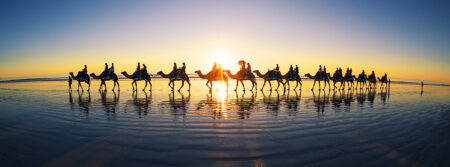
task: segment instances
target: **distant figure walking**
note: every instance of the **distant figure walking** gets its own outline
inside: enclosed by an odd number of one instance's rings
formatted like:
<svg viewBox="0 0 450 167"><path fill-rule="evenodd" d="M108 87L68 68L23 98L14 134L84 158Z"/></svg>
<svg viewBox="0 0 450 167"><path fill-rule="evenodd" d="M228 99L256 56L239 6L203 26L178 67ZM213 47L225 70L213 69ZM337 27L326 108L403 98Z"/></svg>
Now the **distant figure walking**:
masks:
<svg viewBox="0 0 450 167"><path fill-rule="evenodd" d="M68 79L69 88L71 91L72 87L71 88L72 85L72 79L70 75L69 74Z"/></svg>
<svg viewBox="0 0 450 167"><path fill-rule="evenodd" d="M423 88L424 84L423 81L421 81L421 89L423 92Z"/></svg>

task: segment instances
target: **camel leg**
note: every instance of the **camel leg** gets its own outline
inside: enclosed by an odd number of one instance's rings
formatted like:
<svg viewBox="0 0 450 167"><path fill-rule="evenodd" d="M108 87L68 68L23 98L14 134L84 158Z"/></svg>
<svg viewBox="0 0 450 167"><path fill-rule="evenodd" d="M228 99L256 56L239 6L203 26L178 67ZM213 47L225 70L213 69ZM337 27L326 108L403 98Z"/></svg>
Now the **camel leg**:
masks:
<svg viewBox="0 0 450 167"><path fill-rule="evenodd" d="M264 80L263 87L262 85L261 91L263 91L264 86L265 88L266 80Z"/></svg>
<svg viewBox="0 0 450 167"><path fill-rule="evenodd" d="M184 82L184 80L180 80L182 81L182 84L181 87L177 90L180 91L184 85L185 80Z"/></svg>
<svg viewBox="0 0 450 167"><path fill-rule="evenodd" d="M240 80L241 83L243 87L243 91L245 91L245 86L243 82L243 80Z"/></svg>
<svg viewBox="0 0 450 167"><path fill-rule="evenodd" d="M210 90L212 88L208 85L210 81L208 81L207 80L206 85Z"/></svg>
<svg viewBox="0 0 450 167"><path fill-rule="evenodd" d="M236 80L236 87L234 91L237 91L239 83L239 80Z"/></svg>
<svg viewBox="0 0 450 167"><path fill-rule="evenodd" d="M320 80L318 81L319 85L319 92L321 89L321 81Z"/></svg>
<svg viewBox="0 0 450 167"><path fill-rule="evenodd" d="M118 89L116 90L120 91L120 86L118 80L114 81L117 83L117 87Z"/></svg>
<svg viewBox="0 0 450 167"><path fill-rule="evenodd" d="M77 90L78 92L81 85L80 81L78 81L78 85Z"/></svg>
<svg viewBox="0 0 450 167"><path fill-rule="evenodd" d="M296 85L293 90L294 90L298 87L299 83L299 80L298 82L297 80Z"/></svg>
<svg viewBox="0 0 450 167"><path fill-rule="evenodd" d="M172 91L173 89L173 88L171 84L173 84L171 83L175 81L171 80L170 80L168 84L168 85L171 89Z"/></svg>
<svg viewBox="0 0 450 167"><path fill-rule="evenodd" d="M254 80L249 80L252 82L252 86L251 90L252 92L254 88L256 83L255 82Z"/></svg>
<svg viewBox="0 0 450 167"><path fill-rule="evenodd" d="M103 90L107 91L106 81L103 81L103 82L105 89Z"/></svg>
<svg viewBox="0 0 450 167"><path fill-rule="evenodd" d="M270 87L270 91L272 91L272 87L271 82L269 79L268 82Z"/></svg>
<svg viewBox="0 0 450 167"><path fill-rule="evenodd" d="M317 80L314 80L314 82L313 86L311 90L313 90L315 86ZM319 83L320 85L320 80Z"/></svg>
<svg viewBox="0 0 450 167"><path fill-rule="evenodd" d="M112 91L114 91L116 86L116 81L114 81L114 85Z"/></svg>
<svg viewBox="0 0 450 167"><path fill-rule="evenodd" d="M145 85L142 91L145 91L146 88L148 83L146 82L148 81L144 80L145 81Z"/></svg>
<svg viewBox="0 0 450 167"><path fill-rule="evenodd" d="M329 90L331 90L330 81L329 80L327 81L329 88Z"/></svg>
<svg viewBox="0 0 450 167"><path fill-rule="evenodd" d="M280 85L280 81L277 82L278 85L276 90L277 92Z"/></svg>
<svg viewBox="0 0 450 167"><path fill-rule="evenodd" d="M191 85L190 82L190 80L188 79L186 80L189 86L188 92L189 91L190 92Z"/></svg>
<svg viewBox="0 0 450 167"><path fill-rule="evenodd" d="M290 90L290 84L289 80L286 80L285 85L287 82L288 86L287 90Z"/></svg>
<svg viewBox="0 0 450 167"><path fill-rule="evenodd" d="M225 82L227 86L227 92L229 87L228 80L225 80Z"/></svg>
<svg viewBox="0 0 450 167"><path fill-rule="evenodd" d="M150 91L152 91L152 84L150 80L148 80L148 82L150 86Z"/></svg>

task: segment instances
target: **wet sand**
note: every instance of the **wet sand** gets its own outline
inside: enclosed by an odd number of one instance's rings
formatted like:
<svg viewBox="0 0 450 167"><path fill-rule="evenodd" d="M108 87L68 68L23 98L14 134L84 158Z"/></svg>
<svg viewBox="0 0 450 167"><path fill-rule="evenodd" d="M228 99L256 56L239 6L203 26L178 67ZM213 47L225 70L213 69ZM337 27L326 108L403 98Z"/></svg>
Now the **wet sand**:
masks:
<svg viewBox="0 0 450 167"><path fill-rule="evenodd" d="M185 87L181 92L171 92L167 85L168 80L154 78L152 91L142 91L143 83L139 83L139 91L132 93L130 80L120 80L121 91L111 91L112 83L108 81L108 92L98 92L99 81L93 81L91 91L76 92L76 81L73 92L67 91L67 81L51 81L8 83L0 83L0 165L5 166L121 166L127 165L136 166L254 166L258 165L279 166L449 166L450 130L450 86L425 86L422 93L419 85L391 84L391 89L360 90L328 91L310 90L312 83L310 79L303 82L302 90L292 91L268 91L267 84L264 91L260 91L263 82L258 79L258 91L242 91L242 87L234 93L236 81L232 80L228 92L222 87L219 91L217 82L211 94L204 85L206 81L198 79L193 80L190 94ZM250 82L244 82L250 90ZM176 87L181 85L177 82Z"/></svg>

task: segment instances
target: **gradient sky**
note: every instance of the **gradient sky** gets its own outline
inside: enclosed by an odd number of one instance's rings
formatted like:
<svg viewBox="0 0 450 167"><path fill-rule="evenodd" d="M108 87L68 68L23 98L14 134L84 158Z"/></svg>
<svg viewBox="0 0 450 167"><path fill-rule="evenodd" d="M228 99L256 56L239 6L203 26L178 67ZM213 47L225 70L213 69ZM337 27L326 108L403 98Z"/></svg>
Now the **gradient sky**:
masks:
<svg viewBox="0 0 450 167"><path fill-rule="evenodd" d="M11 0L0 2L0 78L40 75L61 74L80 70L84 64L88 64L89 72L102 72L104 62L115 62L116 72L134 70L138 61L147 64L150 72L155 73L160 70L169 72L173 62L186 62L188 73L199 69L205 71L210 69L213 61L222 61L224 68L234 71L240 69L236 62L242 59L251 63L253 69L266 70L280 64L282 72L286 72L290 64L299 64L301 74L316 72L319 64L326 65L330 72L337 67L353 67L354 73L359 73L363 68L367 71L375 70L378 75L386 73L392 77L435 81L450 82L450 1L377 0L373 1L352 0L332 1L189 1L141 1L137 0L121 1L62 1L58 0L30 1Z"/></svg>

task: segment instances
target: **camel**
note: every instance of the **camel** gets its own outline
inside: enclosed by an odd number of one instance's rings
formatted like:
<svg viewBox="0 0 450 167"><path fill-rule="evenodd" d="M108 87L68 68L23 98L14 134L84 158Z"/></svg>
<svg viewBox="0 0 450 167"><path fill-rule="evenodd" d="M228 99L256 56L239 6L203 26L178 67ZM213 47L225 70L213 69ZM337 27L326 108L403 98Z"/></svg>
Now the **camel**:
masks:
<svg viewBox="0 0 450 167"><path fill-rule="evenodd" d="M341 74L341 76L339 76L339 74L335 72L333 75L333 77L330 76L330 73L327 73L328 78L333 81L333 86L334 86L333 90L334 90L338 87L336 87L336 83L340 82L341 84L339 88L340 90L342 87L342 91L343 90L342 86L344 85L344 79Z"/></svg>
<svg viewBox="0 0 450 167"><path fill-rule="evenodd" d="M343 90L345 87L345 83L347 83L348 89L349 91L353 86L354 88L354 81L356 77L353 75L348 75L346 74L344 78L344 83L343 88L344 86Z"/></svg>
<svg viewBox="0 0 450 167"><path fill-rule="evenodd" d="M148 83L150 86L149 92L150 90L151 92L152 88L151 78L149 74L142 74L142 76L140 77L134 77L135 75L136 74L130 75L125 71L121 72L125 77L133 80L132 85L133 91L137 90L137 81L139 81L144 80L145 82L145 86L143 90L144 92L147 86Z"/></svg>
<svg viewBox="0 0 450 167"><path fill-rule="evenodd" d="M381 87L383 87L383 84L386 84L387 86L388 82L387 78L388 77L384 76L381 78L378 77L378 79L381 83Z"/></svg>
<svg viewBox="0 0 450 167"><path fill-rule="evenodd" d="M291 89L290 88L290 84L289 81L296 81L296 85L293 90L295 90L298 86L300 83L300 91L301 89L302 84L301 81L301 77L296 73L294 73L294 76L288 77L288 73L290 72L286 73L286 75L283 75L282 78L283 80L284 78L285 82L283 85L285 85L287 82L288 86L287 90Z"/></svg>
<svg viewBox="0 0 450 167"><path fill-rule="evenodd" d="M368 86L369 88L376 87L377 77L376 79L375 75L369 75L367 81L369 82Z"/></svg>
<svg viewBox="0 0 450 167"><path fill-rule="evenodd" d="M236 87L234 91L238 91L237 90L239 84L238 84L240 81L243 87L244 92L245 91L245 87L243 82L244 80L248 80L251 81L252 85L251 91L252 89L253 91L253 89L257 84L255 78L256 77L252 74L245 76L241 76L241 74L242 73L238 72L235 74L231 74L230 70L224 70L224 71L227 75L228 77L236 80L237 81L236 83ZM257 89L256 87L255 89Z"/></svg>
<svg viewBox="0 0 450 167"><path fill-rule="evenodd" d="M214 81L218 81L222 82L223 81L225 82L227 86L227 91L229 86L228 81L228 77L222 72L217 74L221 74L222 75L218 75L214 76L210 71L209 73L205 75L199 70L198 70L194 72L197 73L199 77L203 79L207 79L206 85L210 90L211 93L212 89L213 86L212 83ZM207 84L209 83L210 85Z"/></svg>
<svg viewBox="0 0 450 167"><path fill-rule="evenodd" d="M74 76L73 72L70 72L70 76L73 77L71 78L78 81L78 85L77 92L81 86L82 90L83 91L84 91L83 86L82 88L81 82L86 82L88 85L88 91L90 91L90 80L89 75L88 77L86 73L84 77L82 74L82 72L78 72L77 76Z"/></svg>
<svg viewBox="0 0 450 167"><path fill-rule="evenodd" d="M320 71L318 71L315 76L311 76L309 73L305 74L305 77L308 77L310 79L314 79L314 83L312 89L310 90L313 90L315 86L317 80L319 83L319 91L321 87L320 85L320 81L324 81L324 85L325 85L323 89L324 91L326 87L326 84L327 82L330 90L330 86L329 79L327 76L322 76L322 74L320 74Z"/></svg>
<svg viewBox="0 0 450 167"><path fill-rule="evenodd" d="M365 86L366 86L367 76L363 75L364 74L359 74L358 78L355 78L356 82L357 82L356 85L356 90L358 87L358 85L360 85L360 89L362 89L364 85Z"/></svg>
<svg viewBox="0 0 450 167"><path fill-rule="evenodd" d="M164 78L169 78L170 80L168 84L170 88L171 86L172 92L174 89L174 81L182 81L182 84L181 87L177 90L180 91L184 85L185 80L188 83L189 87L188 91L190 91L191 86L189 78L187 74L183 74L180 76L173 77L169 75L171 74L168 75L161 71L160 70L157 74L163 77Z"/></svg>
<svg viewBox="0 0 450 167"><path fill-rule="evenodd" d="M262 91L267 81L269 83L270 87L270 92L272 89L271 80L276 80L278 84L277 88L275 90L277 91L280 85L281 82L284 88L284 84L282 80L282 77L278 77L273 75L269 75L270 72L276 72L274 71L269 71L265 74L261 74L259 70L256 70L254 71L257 76L264 79L264 83L262 89L261 87L261 91Z"/></svg>
<svg viewBox="0 0 450 167"><path fill-rule="evenodd" d="M104 84L105 88L105 92L107 89L106 90L106 85L105 81L109 80L113 80L114 82L114 86L112 90L113 92L116 86L117 83L118 91L120 91L120 89L118 81L118 77L114 72L109 75L111 76L103 76L105 75L104 72L99 76L98 77L95 73L91 73L90 76L94 79L100 79L101 81L100 87L99 88L99 92Z"/></svg>

